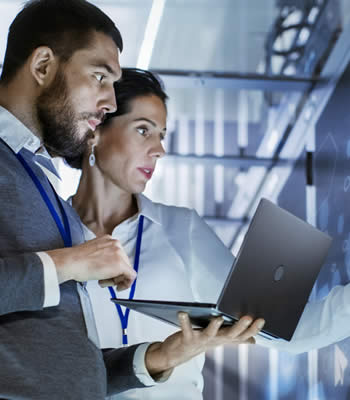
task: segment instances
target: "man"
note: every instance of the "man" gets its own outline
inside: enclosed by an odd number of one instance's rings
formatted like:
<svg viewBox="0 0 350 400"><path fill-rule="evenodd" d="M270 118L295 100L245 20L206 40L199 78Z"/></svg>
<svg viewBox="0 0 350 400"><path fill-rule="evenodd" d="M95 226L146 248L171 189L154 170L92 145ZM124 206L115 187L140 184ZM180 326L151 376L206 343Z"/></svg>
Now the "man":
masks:
<svg viewBox="0 0 350 400"><path fill-rule="evenodd" d="M0 399L76 399L94 400L103 399L106 394L155 383L153 379L164 380L178 364L216 345L250 341L262 326L263 320L252 322L249 317L243 318L232 328L220 328L222 321L216 318L204 331L192 331L186 313L180 317L182 331L168 338L162 343L144 344L122 349L101 352L97 345L90 304L83 282L98 279L104 285L112 283L125 288L130 286L136 276L119 242L107 236L82 244L83 236L79 219L73 210L56 195L45 175L47 169L56 174L49 155L69 156L80 154L84 149L88 134L104 119L105 114L116 110L113 83L120 78L119 53L122 49L122 39L113 22L97 8L84 0L35 0L28 3L15 19L10 28L0 87L0 197L1 201L0 262Z"/></svg>

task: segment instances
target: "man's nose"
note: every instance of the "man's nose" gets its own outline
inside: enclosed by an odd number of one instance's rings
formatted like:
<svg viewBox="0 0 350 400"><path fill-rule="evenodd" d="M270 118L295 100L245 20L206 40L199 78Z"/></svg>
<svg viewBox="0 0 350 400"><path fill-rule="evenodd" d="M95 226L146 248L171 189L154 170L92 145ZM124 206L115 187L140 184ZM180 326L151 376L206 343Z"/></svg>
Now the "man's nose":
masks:
<svg viewBox="0 0 350 400"><path fill-rule="evenodd" d="M105 98L102 99L100 103L100 107L99 108L105 112L103 113L112 113L116 111L117 109L117 104L114 89L113 87L113 91L110 93L106 94Z"/></svg>

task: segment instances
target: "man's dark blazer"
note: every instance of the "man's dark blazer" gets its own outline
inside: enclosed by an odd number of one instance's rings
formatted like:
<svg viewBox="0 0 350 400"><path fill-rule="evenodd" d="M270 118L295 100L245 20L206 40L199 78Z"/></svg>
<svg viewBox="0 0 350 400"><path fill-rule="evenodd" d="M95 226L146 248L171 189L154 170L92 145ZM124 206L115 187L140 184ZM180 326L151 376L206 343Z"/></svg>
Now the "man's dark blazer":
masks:
<svg viewBox="0 0 350 400"><path fill-rule="evenodd" d="M136 346L123 349L102 352L88 338L76 282L70 281L60 285L61 298L59 306L43 309L44 293L43 270L41 260L35 252L65 247L56 224L33 182L10 148L0 139L0 399L61 400L103 400L107 391L107 380L110 393L142 386L133 373L132 361ZM36 174L48 194L58 213L60 214L56 199L43 171L33 160L33 154L25 149L20 152ZM64 202L64 208L70 222L73 245L83 242L83 234L79 218L70 206Z"/></svg>

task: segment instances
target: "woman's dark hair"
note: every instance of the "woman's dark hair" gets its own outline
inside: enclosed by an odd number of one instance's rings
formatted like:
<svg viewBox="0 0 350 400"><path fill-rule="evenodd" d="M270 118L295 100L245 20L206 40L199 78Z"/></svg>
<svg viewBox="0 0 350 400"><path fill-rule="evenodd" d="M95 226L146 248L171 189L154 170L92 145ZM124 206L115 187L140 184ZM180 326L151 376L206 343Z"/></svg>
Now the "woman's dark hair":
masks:
<svg viewBox="0 0 350 400"><path fill-rule="evenodd" d="M125 114L130 112L130 104L133 99L144 96L155 95L161 99L165 105L168 97L165 92L161 80L149 71L135 68L122 68L122 77L119 81L114 83L115 94L117 106L117 111L106 115L106 120Z"/></svg>
<svg viewBox="0 0 350 400"><path fill-rule="evenodd" d="M7 45L1 78L1 83L8 84L17 72L25 63L35 49L41 46L49 46L62 61L68 61L75 51L88 47L94 31L101 32L112 38L118 48L122 52L123 45L122 38L119 31L112 20L96 6L84 0L32 0L27 2L21 12L16 16L9 29Z"/></svg>
<svg viewBox="0 0 350 400"><path fill-rule="evenodd" d="M160 98L165 106L168 98L165 92L161 80L149 71L133 68L122 68L122 77L119 81L114 83L115 97L116 95L117 110L116 112L107 114L103 125L108 124L111 119L127 113L131 111L131 103L135 98L154 95ZM67 163L74 168L81 169L82 165L83 155L78 156L80 157L66 159Z"/></svg>

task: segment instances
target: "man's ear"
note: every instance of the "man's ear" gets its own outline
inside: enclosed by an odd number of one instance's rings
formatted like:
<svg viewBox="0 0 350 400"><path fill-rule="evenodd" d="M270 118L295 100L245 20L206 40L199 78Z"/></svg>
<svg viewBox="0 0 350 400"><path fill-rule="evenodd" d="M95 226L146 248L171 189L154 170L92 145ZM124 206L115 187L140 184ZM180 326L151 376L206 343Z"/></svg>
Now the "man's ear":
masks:
<svg viewBox="0 0 350 400"><path fill-rule="evenodd" d="M53 52L52 49L46 46L40 46L34 50L31 56L30 63L30 70L33 77L39 86L43 87L47 87L52 81L56 75L57 70L58 66L58 61Z"/></svg>

